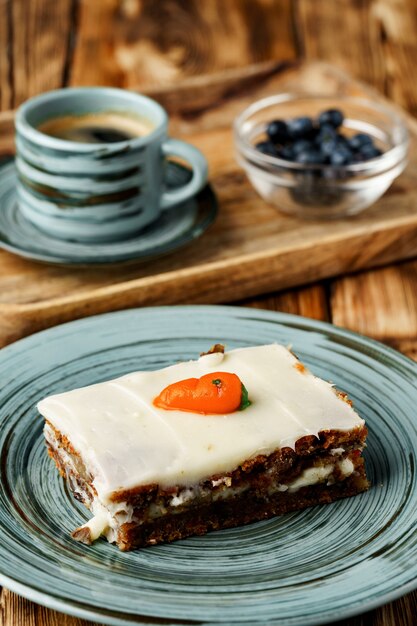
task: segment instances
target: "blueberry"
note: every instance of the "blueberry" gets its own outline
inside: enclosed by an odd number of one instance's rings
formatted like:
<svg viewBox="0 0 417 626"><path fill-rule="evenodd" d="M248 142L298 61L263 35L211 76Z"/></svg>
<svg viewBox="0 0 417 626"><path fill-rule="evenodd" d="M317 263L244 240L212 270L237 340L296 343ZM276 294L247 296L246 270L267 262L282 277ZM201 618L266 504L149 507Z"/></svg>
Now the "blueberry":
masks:
<svg viewBox="0 0 417 626"><path fill-rule="evenodd" d="M366 161L381 156L382 152L376 147L372 144L368 144L363 146L359 152L359 155Z"/></svg>
<svg viewBox="0 0 417 626"><path fill-rule="evenodd" d="M313 128L307 133L302 137L312 142L315 142L317 139L319 135L319 129L313 126Z"/></svg>
<svg viewBox="0 0 417 626"><path fill-rule="evenodd" d="M330 156L333 152L339 148L343 147L348 147L346 140L342 135L335 133L332 135L326 135L320 142L318 141L316 142L317 148L323 152L326 156Z"/></svg>
<svg viewBox="0 0 417 626"><path fill-rule="evenodd" d="M258 151L266 155L273 156L277 156L277 151L274 145L271 141L263 141L256 144L255 147Z"/></svg>
<svg viewBox="0 0 417 626"><path fill-rule="evenodd" d="M296 155L304 151L309 150L314 148L314 146L311 142L306 139L299 139L294 142L292 146L292 149L295 155Z"/></svg>
<svg viewBox="0 0 417 626"><path fill-rule="evenodd" d="M330 156L330 161L332 165L337 166L342 166L347 165L353 162L353 155L351 151L346 147L342 146L338 146L333 152Z"/></svg>
<svg viewBox="0 0 417 626"><path fill-rule="evenodd" d="M301 152L297 155L295 160L300 164L313 165L317 165L325 163L325 156L319 151L315 149L310 149Z"/></svg>
<svg viewBox="0 0 417 626"><path fill-rule="evenodd" d="M292 139L297 139L305 137L309 135L313 129L313 123L311 118L307 117L299 117L293 119L289 121L287 125L289 134Z"/></svg>
<svg viewBox="0 0 417 626"><path fill-rule="evenodd" d="M279 157L285 160L293 161L295 158L294 149L290 146L284 146L278 153Z"/></svg>
<svg viewBox="0 0 417 626"><path fill-rule="evenodd" d="M329 124L325 124L320 127L320 128L317 135L317 141L321 142L322 141L333 139L336 136L337 132L335 128L331 125Z"/></svg>
<svg viewBox="0 0 417 626"><path fill-rule="evenodd" d="M266 132L270 140L274 143L283 144L288 138L288 134L287 123L282 120L275 120L270 122L267 127Z"/></svg>
<svg viewBox="0 0 417 626"><path fill-rule="evenodd" d="M317 146L318 148L324 155L329 156L337 149L340 145L335 136L332 138L324 140Z"/></svg>
<svg viewBox="0 0 417 626"><path fill-rule="evenodd" d="M318 118L320 126L321 127L328 124L336 128L340 127L343 123L344 117L343 113L337 109L330 109L321 113Z"/></svg>
<svg viewBox="0 0 417 626"><path fill-rule="evenodd" d="M349 139L348 142L351 149L356 150L360 150L363 146L368 145L373 145L373 141L372 137L364 133L358 133Z"/></svg>
<svg viewBox="0 0 417 626"><path fill-rule="evenodd" d="M342 134L341 133L337 133L336 136L336 140L338 144L338 145L342 146L342 145L350 150L347 138Z"/></svg>

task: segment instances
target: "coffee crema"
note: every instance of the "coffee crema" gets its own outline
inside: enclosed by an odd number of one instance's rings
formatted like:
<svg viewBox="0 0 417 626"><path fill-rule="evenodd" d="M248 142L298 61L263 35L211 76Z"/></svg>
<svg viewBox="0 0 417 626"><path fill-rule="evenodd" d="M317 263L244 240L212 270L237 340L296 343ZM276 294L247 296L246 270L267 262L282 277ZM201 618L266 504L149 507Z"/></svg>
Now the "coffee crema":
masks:
<svg viewBox="0 0 417 626"><path fill-rule="evenodd" d="M124 141L148 135L155 128L150 121L131 112L103 111L77 115L67 115L49 119L38 126L37 130L49 136L79 143L112 143Z"/></svg>

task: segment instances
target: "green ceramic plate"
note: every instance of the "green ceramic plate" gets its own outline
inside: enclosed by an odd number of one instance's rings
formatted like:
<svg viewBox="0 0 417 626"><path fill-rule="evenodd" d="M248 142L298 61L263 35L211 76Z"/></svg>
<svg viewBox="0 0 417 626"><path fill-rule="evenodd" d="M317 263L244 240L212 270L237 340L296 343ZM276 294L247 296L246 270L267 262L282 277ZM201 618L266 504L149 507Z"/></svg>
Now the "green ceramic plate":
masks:
<svg viewBox="0 0 417 626"><path fill-rule="evenodd" d="M240 308L216 307L169 307L135 310L89 318L44 331L0 351L0 442L1 464L0 508L0 582L18 593L55 609L110 624L156 624L309 625L332 621L377 607L417 587L417 482L415 473L417 450L417 365L382 345L333 326L293 316ZM366 418L370 430L366 461L372 488L360 496L247 526L124 554L102 540L90 548L72 541L68 533L87 518L86 511L72 498L48 457L42 441L42 423L35 410L35 402L44 395L107 379L137 369L154 369L194 356L219 340L230 348L272 342L289 343L316 374L332 380L352 397L359 412Z"/></svg>

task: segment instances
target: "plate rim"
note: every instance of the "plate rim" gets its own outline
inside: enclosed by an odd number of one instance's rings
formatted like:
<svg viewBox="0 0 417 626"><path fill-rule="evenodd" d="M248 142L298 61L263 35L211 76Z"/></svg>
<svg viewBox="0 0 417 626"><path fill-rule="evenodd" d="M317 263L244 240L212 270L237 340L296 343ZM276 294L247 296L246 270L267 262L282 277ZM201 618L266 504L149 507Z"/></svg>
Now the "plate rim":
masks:
<svg viewBox="0 0 417 626"><path fill-rule="evenodd" d="M263 626L266 622L254 622L250 619L246 622L202 622L198 620L186 621L173 618L159 618L155 616L138 616L144 620L138 621L132 613L121 614L120 617L98 613L97 609L91 608L84 604L67 600L63 600L51 593L45 593L18 582L4 574L0 573L0 585L28 600L52 610L71 616L110 626L148 626L153 623L157 626L190 626L190 622L196 626L240 626L244 624L248 626ZM336 611L326 617L302 622L306 626L319 626L361 615L392 602L414 591L417 587L417 577L416 579L386 594L383 601L376 600L354 606L350 610ZM279 620L267 621L272 626L285 626L288 622Z"/></svg>
<svg viewBox="0 0 417 626"><path fill-rule="evenodd" d="M134 307L90 315L65 322L37 331L29 335L16 340L10 344L0 348L0 360L5 352L13 351L25 343L29 344L38 337L61 332L61 329L66 329L74 325L78 325L94 323L94 320L110 317L149 314L146 312L161 311L167 311L171 309L189 311L214 311L219 310L231 313L235 312L249 311L266 319L270 317L280 318L278 321L293 327L300 327L302 322L308 326L313 326L320 331L335 329L336 334L350 338L356 342L368 344L377 351L387 352L390 357L401 361L417 372L417 362L398 350L376 339L333 323L300 315L267 309L259 309L254 307L222 304L174 304L170 305L161 305Z"/></svg>
<svg viewBox="0 0 417 626"><path fill-rule="evenodd" d="M137 315L152 315L154 311L167 312L171 310L207 314L217 311L232 316L240 313L244 319L250 319L252 314L259 320L271 321L285 326L345 337L354 344L353 348L363 345L378 353L400 362L412 373L417 375L417 363L397 350L374 339L332 323L287 313L241 306L225 305L201 305L171 305L134 308L94 315L64 323L35 333L19 340L0 350L0 360L15 352L47 335L58 335L75 326L93 324L99 319ZM113 626L142 625L152 623L164 625L186 626L188 622L175 618L160 618L156 616L138 615L145 621L138 621L132 613L121 613L117 616L111 611L101 614L98 607L65 599L50 591L45 592L0 572L0 584L8 589L29 600L51 609L73 616ZM417 589L417 578L398 587L373 600L364 601L343 610L335 610L327 615L311 621L304 621L305 626L324 624L362 614L391 602ZM192 621L197 625L208 626L213 622ZM278 625L288 623L279 619L269 623ZM216 626L225 626L228 622L215 622ZM256 622L254 626L259 626L264 622ZM247 621L248 626L254 622ZM234 626L239 626L239 621Z"/></svg>

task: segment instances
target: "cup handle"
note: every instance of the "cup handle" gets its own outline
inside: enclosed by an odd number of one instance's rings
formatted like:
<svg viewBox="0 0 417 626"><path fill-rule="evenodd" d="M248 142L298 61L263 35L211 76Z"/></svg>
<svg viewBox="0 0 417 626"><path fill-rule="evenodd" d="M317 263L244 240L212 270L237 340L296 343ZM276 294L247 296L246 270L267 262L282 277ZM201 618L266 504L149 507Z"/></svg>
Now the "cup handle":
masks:
<svg viewBox="0 0 417 626"><path fill-rule="evenodd" d="M190 165L192 169L192 179L178 189L166 191L162 193L160 207L163 210L168 209L196 194L203 187L207 180L208 172L208 165L206 159L200 150L189 144L180 140L168 138L162 145L162 151L165 157L172 156L177 156L187 161Z"/></svg>

